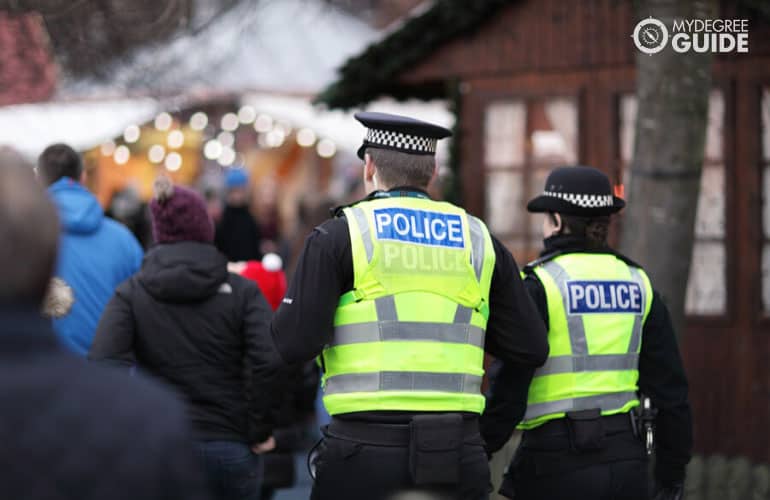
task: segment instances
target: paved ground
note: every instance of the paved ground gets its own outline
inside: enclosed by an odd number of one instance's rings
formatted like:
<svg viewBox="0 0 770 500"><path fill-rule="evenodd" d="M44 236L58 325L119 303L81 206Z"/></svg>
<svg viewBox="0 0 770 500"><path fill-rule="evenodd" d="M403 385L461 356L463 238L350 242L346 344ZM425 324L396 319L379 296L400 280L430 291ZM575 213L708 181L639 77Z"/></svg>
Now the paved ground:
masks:
<svg viewBox="0 0 770 500"><path fill-rule="evenodd" d="M305 500L309 499L312 485L312 481L308 474L306 464L306 450L295 455L297 485L291 489L283 489L278 491L274 500Z"/></svg>

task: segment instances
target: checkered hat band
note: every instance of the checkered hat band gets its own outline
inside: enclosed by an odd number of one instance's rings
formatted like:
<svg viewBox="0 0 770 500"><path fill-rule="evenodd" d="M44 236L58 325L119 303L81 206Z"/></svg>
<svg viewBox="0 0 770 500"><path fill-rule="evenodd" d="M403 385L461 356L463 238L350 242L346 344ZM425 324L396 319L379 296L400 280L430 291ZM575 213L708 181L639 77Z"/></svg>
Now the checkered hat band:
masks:
<svg viewBox="0 0 770 500"><path fill-rule="evenodd" d="M410 151L422 153L435 153L437 143L437 139L411 135L399 132L390 131L375 129L368 129L366 139L370 143L408 152Z"/></svg>
<svg viewBox="0 0 770 500"><path fill-rule="evenodd" d="M596 195L582 194L558 192L544 191L543 196L558 198L580 207L583 208L593 208L612 207L614 204L614 197L611 195Z"/></svg>

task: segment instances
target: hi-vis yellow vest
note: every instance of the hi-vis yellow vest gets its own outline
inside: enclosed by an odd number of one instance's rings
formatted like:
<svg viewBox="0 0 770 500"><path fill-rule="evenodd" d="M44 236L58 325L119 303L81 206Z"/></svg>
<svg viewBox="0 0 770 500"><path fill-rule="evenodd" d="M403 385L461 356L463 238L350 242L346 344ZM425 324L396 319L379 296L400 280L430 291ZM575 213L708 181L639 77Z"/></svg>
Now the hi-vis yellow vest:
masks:
<svg viewBox="0 0 770 500"><path fill-rule="evenodd" d="M485 404L480 390L483 373L484 337L488 313L489 292L495 259L491 238L484 224L452 204L415 197L390 197L366 201L344 209L351 239L355 289L340 298L334 321L334 340L322 353L324 404L330 414L381 410L482 412Z"/></svg>
<svg viewBox="0 0 770 500"><path fill-rule="evenodd" d="M529 389L527 411L519 427L525 429L534 428L550 420L563 417L569 411L599 408L604 416L627 412L639 403L637 395L638 362L643 326L650 309L653 293L649 279L642 269L630 265L610 254L571 253L559 256L535 266L534 272L544 287L547 300L549 323L548 339L550 348L549 357L545 365L537 369Z"/></svg>

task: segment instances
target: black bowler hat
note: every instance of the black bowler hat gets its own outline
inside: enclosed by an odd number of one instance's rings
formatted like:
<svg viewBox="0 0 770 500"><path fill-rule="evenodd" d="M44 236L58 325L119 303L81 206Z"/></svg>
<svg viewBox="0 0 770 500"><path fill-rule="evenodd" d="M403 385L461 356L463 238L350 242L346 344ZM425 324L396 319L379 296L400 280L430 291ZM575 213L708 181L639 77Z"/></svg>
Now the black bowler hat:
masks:
<svg viewBox="0 0 770 500"><path fill-rule="evenodd" d="M435 155L438 140L452 135L450 130L437 125L404 116L375 112L358 112L353 116L368 129L362 145L358 150L357 154L359 158L363 159L366 148L376 148L393 150L411 154L424 155Z"/></svg>
<svg viewBox="0 0 770 500"><path fill-rule="evenodd" d="M528 212L552 212L585 217L609 215L622 209L625 205L625 200L613 195L611 184L607 176L596 168L584 166L569 166L554 169L547 178L543 193L530 201L527 206Z"/></svg>

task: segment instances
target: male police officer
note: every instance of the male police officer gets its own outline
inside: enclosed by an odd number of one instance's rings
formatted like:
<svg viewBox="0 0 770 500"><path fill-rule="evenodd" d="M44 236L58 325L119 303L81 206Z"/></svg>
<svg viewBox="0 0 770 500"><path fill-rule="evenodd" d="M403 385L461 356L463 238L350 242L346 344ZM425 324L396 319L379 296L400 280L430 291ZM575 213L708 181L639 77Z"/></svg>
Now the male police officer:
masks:
<svg viewBox="0 0 770 500"><path fill-rule="evenodd" d="M534 369L547 359L547 341L544 325L524 288L512 256L489 233L484 223L452 204L430 200L425 191L436 172L435 155L437 140L451 134L446 128L409 118L379 113L358 113L355 117L369 129L357 155L365 161L364 180L369 196L357 203L336 211L337 218L325 222L308 237L286 296L272 323L273 337L284 362L300 362L318 355L324 374L324 404L333 418L312 461L316 471L312 499L381 499L405 489L444 493L447 498L488 499L489 471L477 421L485 403L480 391L485 350L512 364Z"/></svg>
<svg viewBox="0 0 770 500"><path fill-rule="evenodd" d="M634 262L608 248L606 241L609 217L626 205L622 199L613 196L608 178L599 170L588 167L564 167L555 169L547 179L544 193L528 203L529 212L546 212L544 223L545 250L540 258L525 268L527 287L548 326L550 356L544 366L536 370L528 395L528 403L520 428L524 428L523 438L500 492L515 500L591 498L632 500L648 498L646 454L641 438L646 438L645 428L633 425L629 412L639 405L638 390L650 397L657 410L656 499L680 499L685 468L690 457L692 438L686 380L667 309L660 296L654 291L645 272ZM507 387L516 377L495 381L483 432L493 450L501 446L518 420L519 406Z"/></svg>

